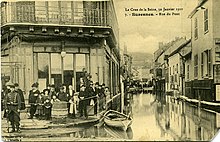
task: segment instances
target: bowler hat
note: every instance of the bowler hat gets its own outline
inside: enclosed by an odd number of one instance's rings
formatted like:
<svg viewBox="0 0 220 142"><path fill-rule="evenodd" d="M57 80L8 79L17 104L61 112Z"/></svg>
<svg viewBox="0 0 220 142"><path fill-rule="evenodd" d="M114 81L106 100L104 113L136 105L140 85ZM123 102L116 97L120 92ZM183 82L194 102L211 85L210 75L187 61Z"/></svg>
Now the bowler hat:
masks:
<svg viewBox="0 0 220 142"><path fill-rule="evenodd" d="M7 81L6 86L13 87L14 89L15 85L11 82L8 82Z"/></svg>
<svg viewBox="0 0 220 142"><path fill-rule="evenodd" d="M14 86L17 87L20 85L18 83L14 83Z"/></svg>
<svg viewBox="0 0 220 142"><path fill-rule="evenodd" d="M33 83L31 87L38 87L38 83Z"/></svg>

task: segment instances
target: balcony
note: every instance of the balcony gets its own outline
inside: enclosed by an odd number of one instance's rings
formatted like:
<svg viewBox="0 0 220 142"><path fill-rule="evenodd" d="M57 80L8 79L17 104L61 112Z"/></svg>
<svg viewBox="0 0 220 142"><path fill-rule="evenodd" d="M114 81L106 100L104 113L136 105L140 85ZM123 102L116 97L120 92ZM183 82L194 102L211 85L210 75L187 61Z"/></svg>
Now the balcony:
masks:
<svg viewBox="0 0 220 142"><path fill-rule="evenodd" d="M88 8L84 8L83 3L81 4L80 8L78 8L71 6L66 5L66 7L57 6L48 6L48 4L41 6L36 5L36 3L32 2L10 2L6 3L1 3L1 23L2 27L6 25L15 24L40 25L44 25L67 26L85 26L97 28L99 27L102 28L111 28L113 31L115 37L117 40L118 34L118 27L114 9L96 8L97 9ZM110 3L106 3L106 5L108 4Z"/></svg>

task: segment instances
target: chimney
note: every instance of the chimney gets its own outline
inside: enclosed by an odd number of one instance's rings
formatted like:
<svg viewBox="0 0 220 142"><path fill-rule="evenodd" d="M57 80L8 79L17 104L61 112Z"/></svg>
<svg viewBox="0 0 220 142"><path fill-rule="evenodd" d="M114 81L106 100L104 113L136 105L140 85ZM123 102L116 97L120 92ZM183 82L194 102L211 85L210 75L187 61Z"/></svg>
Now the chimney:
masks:
<svg viewBox="0 0 220 142"><path fill-rule="evenodd" d="M159 42L159 48L160 50L163 46L163 42Z"/></svg>

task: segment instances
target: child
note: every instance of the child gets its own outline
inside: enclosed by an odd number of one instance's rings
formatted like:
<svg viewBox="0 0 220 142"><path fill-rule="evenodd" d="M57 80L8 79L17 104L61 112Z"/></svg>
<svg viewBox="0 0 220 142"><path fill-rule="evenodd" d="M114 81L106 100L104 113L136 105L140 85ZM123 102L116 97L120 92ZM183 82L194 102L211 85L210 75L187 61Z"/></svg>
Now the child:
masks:
<svg viewBox="0 0 220 142"><path fill-rule="evenodd" d="M46 93L44 97L44 107L43 105L44 109L44 113L45 117L46 120L50 120L51 118L52 105L50 97L48 93Z"/></svg>
<svg viewBox="0 0 220 142"><path fill-rule="evenodd" d="M38 118L41 120L42 119L44 114L43 109L43 101L44 103L43 98L44 94L42 91L40 95L39 93L37 100L36 99L37 106L37 110Z"/></svg>

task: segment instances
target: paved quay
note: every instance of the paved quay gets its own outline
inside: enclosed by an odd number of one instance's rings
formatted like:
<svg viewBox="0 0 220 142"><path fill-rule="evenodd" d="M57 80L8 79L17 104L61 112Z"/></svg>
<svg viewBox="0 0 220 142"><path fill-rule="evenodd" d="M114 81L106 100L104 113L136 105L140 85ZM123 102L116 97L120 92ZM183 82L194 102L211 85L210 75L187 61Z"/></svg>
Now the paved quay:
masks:
<svg viewBox="0 0 220 142"><path fill-rule="evenodd" d="M67 118L68 117L62 118L52 118L52 120L39 120L35 118L33 119L28 119L28 116L26 112L22 112L21 115L21 119L20 123L21 133L13 132L15 133L8 133L7 129L8 127L8 123L6 118L3 118L2 121L2 137L27 137L44 136L48 136L52 135L54 136L62 134L66 134L71 133L75 131L79 131L79 129L74 127L76 127L81 125L85 126L99 122L99 117L101 116L89 116L88 119L77 117L75 119ZM9 125L10 131L11 129L11 125Z"/></svg>

